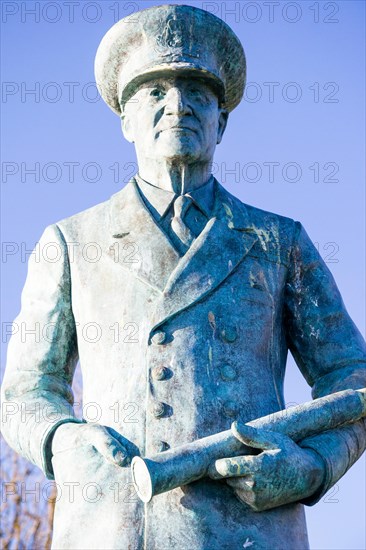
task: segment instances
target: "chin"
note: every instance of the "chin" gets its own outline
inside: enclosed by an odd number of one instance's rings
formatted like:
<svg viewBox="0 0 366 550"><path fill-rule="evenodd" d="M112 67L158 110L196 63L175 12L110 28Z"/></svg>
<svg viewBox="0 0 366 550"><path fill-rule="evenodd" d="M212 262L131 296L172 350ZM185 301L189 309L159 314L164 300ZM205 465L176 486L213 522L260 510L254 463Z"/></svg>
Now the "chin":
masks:
<svg viewBox="0 0 366 550"><path fill-rule="evenodd" d="M197 144L195 139L192 139L191 136L170 136L169 141L165 141L165 143L161 143L159 149L162 157L173 160L180 159L187 161L193 161L197 160L200 156L200 149Z"/></svg>
<svg viewBox="0 0 366 550"><path fill-rule="evenodd" d="M190 132L185 133L183 132L179 133L173 132L166 132L163 139L159 142L159 150L164 156L168 158L177 156L186 156L190 157L192 156L196 157L199 152L200 147L197 139L196 135Z"/></svg>
<svg viewBox="0 0 366 550"><path fill-rule="evenodd" d="M193 162L197 160L199 158L197 154L193 151L188 150L184 149L175 149L171 151L165 151L163 155L164 158L168 160L181 160L185 162Z"/></svg>

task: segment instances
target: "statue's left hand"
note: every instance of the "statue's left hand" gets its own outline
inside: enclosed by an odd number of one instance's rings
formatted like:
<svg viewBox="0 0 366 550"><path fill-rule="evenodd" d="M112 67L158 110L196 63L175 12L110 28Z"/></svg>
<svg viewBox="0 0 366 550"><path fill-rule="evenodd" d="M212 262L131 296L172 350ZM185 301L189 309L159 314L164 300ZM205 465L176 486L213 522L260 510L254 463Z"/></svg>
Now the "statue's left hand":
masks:
<svg viewBox="0 0 366 550"><path fill-rule="evenodd" d="M278 433L255 429L241 424L240 429L235 435L246 445L263 451L259 454L220 459L215 462L215 467L227 481L239 499L249 505L254 511L262 511L293 502L301 500L315 493L322 483L325 473L325 466L321 457L313 450L302 448L287 436Z"/></svg>

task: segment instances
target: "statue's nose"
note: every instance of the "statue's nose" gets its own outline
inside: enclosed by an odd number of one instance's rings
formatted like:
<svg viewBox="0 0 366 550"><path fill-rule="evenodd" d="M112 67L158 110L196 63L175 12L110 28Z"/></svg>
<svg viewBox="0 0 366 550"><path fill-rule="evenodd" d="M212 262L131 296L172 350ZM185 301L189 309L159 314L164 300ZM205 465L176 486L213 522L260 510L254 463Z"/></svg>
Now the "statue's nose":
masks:
<svg viewBox="0 0 366 550"><path fill-rule="evenodd" d="M166 100L165 113L172 115L178 115L191 114L191 109L188 104L185 97L183 92L177 87L173 87L168 90L166 96Z"/></svg>

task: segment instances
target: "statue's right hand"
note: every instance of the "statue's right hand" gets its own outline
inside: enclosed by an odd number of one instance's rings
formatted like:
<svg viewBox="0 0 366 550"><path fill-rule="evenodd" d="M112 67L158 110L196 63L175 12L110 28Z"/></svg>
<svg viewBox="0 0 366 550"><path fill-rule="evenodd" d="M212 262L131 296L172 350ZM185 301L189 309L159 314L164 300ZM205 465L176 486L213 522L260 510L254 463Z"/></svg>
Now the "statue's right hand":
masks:
<svg viewBox="0 0 366 550"><path fill-rule="evenodd" d="M67 422L57 427L54 434L52 442L52 452L53 454L84 445L90 445L97 451L107 460L115 465L122 466L127 466L130 462L130 457L126 447L119 442L116 438L111 435L105 426L98 424L85 423L81 424L72 422Z"/></svg>

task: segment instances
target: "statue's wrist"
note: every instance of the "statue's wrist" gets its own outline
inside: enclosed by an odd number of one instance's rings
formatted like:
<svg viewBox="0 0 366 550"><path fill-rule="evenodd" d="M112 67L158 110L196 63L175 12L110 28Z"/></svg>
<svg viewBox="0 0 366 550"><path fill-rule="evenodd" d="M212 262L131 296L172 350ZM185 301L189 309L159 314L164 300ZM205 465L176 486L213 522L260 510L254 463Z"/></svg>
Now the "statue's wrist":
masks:
<svg viewBox="0 0 366 550"><path fill-rule="evenodd" d="M51 436L51 448L52 454L61 448L65 447L65 442L67 437L74 428L75 424L80 424L80 422L76 422L71 420L58 425Z"/></svg>
<svg viewBox="0 0 366 550"><path fill-rule="evenodd" d="M326 465L324 460L321 455L311 448L303 448L303 450L307 452L309 459L309 469L310 473L309 480L309 494L306 496L310 496L316 493L323 484L326 476Z"/></svg>

